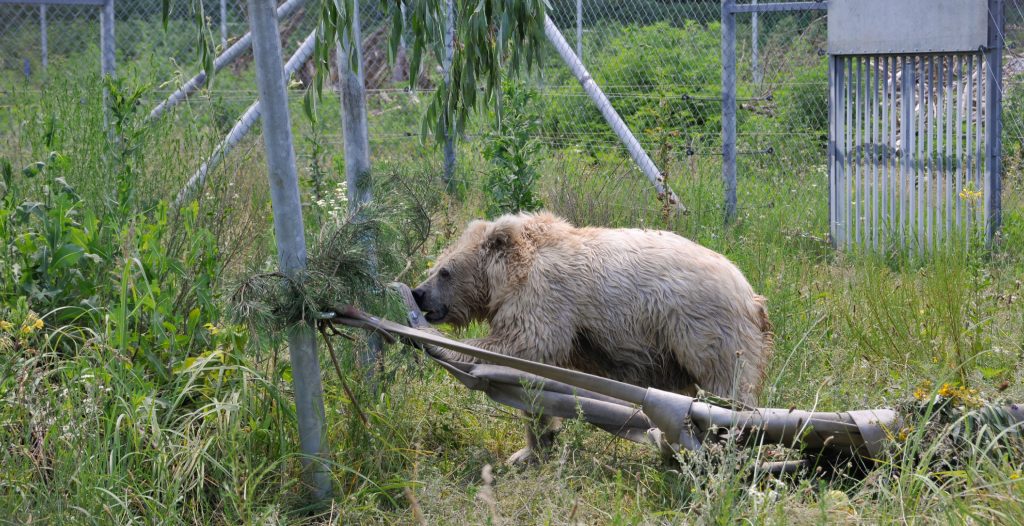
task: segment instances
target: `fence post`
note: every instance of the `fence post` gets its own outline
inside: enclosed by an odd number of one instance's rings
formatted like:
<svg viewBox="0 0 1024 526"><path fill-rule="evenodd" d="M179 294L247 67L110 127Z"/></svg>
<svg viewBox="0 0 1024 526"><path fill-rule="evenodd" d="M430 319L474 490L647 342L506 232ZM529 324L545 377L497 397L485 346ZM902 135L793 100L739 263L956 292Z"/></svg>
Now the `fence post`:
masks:
<svg viewBox="0 0 1024 526"><path fill-rule="evenodd" d="M343 35L342 41L337 50L338 69L341 82L341 96L346 178L348 190L350 212L360 214L360 208L372 199L372 186L365 90L361 43L360 0L355 0L351 3L355 11L351 14L352 24L348 37ZM369 336L367 352L359 357L362 366L367 370L368 382L372 383L373 366L379 359L383 344L379 334L374 333ZM363 239L371 258L375 260L374 239ZM376 261L370 261L375 272Z"/></svg>
<svg viewBox="0 0 1024 526"><path fill-rule="evenodd" d="M444 46L445 52L443 64L444 80L446 89L450 91L452 83L452 72L454 52L455 26L455 0L446 0L446 26ZM454 139L451 122L446 122L444 129L444 161L443 178L450 190L453 180L456 159L454 145Z"/></svg>
<svg viewBox="0 0 1024 526"><path fill-rule="evenodd" d="M280 270L289 278L300 279L307 260L301 205L298 186L279 31L275 12L276 0L248 0L250 24L259 93L263 116L263 133L274 219L275 234ZM292 328L288 333L300 446L305 478L316 500L326 499L331 493L330 474L324 461L324 411L320 371L315 330L309 323L301 323Z"/></svg>
<svg viewBox="0 0 1024 526"><path fill-rule="evenodd" d="M759 13L755 11L751 15L752 45L752 55L751 59L753 80L756 86L760 86L762 80L759 62ZM758 5L758 0L753 0L750 2L754 5Z"/></svg>
<svg viewBox="0 0 1024 526"><path fill-rule="evenodd" d="M1003 73L1002 62L1004 19L1004 0L989 0L988 33L988 45L986 50L987 72L985 124L987 151L986 156L986 172L985 205L986 239L990 244L1001 225L1001 189L1002 77Z"/></svg>
<svg viewBox="0 0 1024 526"><path fill-rule="evenodd" d="M580 61L583 62L583 43L582 34L583 30L582 15L582 0L576 0L576 40L577 48L576 52Z"/></svg>
<svg viewBox="0 0 1024 526"><path fill-rule="evenodd" d="M115 51L114 26L115 22L114 9L114 0L106 0L101 9L101 73L105 76L115 74Z"/></svg>
<svg viewBox="0 0 1024 526"><path fill-rule="evenodd" d="M727 223L735 219L737 202L736 193L736 57L735 16L732 11L736 0L721 0L721 7L722 99L722 158L723 164L722 168L725 193L725 219Z"/></svg>
<svg viewBox="0 0 1024 526"><path fill-rule="evenodd" d="M227 39L228 35L227 24L227 0L220 0L220 26L222 45L222 49L225 49L227 46Z"/></svg>
<svg viewBox="0 0 1024 526"><path fill-rule="evenodd" d="M48 65L48 45L47 4L42 4L39 9L40 15L41 63L41 67L45 70Z"/></svg>

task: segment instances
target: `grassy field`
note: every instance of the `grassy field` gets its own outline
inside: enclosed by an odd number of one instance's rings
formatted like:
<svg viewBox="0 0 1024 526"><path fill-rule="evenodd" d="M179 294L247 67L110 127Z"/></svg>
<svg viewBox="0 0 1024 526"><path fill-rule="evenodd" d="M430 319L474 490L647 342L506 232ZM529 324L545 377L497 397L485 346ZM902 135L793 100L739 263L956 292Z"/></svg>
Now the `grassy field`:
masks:
<svg viewBox="0 0 1024 526"><path fill-rule="evenodd" d="M115 87L114 143L104 133L98 83L57 78L41 88L8 81L0 114L5 178L0 197L0 522L15 524L382 524L405 523L464 524L985 523L1024 523L1022 458L965 447L954 470L934 465L935 445L911 425L902 446L864 478L776 479L753 472L757 457L730 446L682 456L678 465L663 465L656 451L619 441L578 422L568 422L548 463L524 469L507 468L502 461L523 445L517 414L465 389L409 349L388 348L371 389L353 357L366 343L360 338L336 341L351 399L324 355L324 384L335 501L324 507L307 507L303 498L287 351L279 335L233 323L228 306L231 293L243 277L275 267L261 144L249 140L216 172L197 204L175 214L166 204L247 102L213 92L154 125L142 120L154 95L130 78ZM820 153L807 155L806 145L779 153L774 164L746 156L740 161L739 218L730 226L722 224L720 168L714 157L661 152L659 159L690 213L667 216L639 174L616 153L544 145L528 160L540 176L535 192L547 208L579 224L671 229L730 257L768 301L777 347L761 400L765 406L834 410L886 406L911 399L919 387L930 393L947 384L977 389L982 397L1024 400L1024 309L1020 281L1024 271L1024 207L1019 159L1008 157L1004 188L1004 231L991 250L940 250L925 257L835 251L827 241L827 176ZM461 144L458 191L448 194L440 180L440 154L401 132L374 136L374 174L380 180L400 180L430 213L428 241L411 253L401 280L416 283L433 256L488 206L483 181L493 167L480 155L482 139ZM295 103L295 124L309 238L314 241L342 201L335 194L342 177L338 133L328 117L312 128ZM372 107L373 130L415 130L419 105L403 95ZM337 101L325 101L322 116L337 115ZM478 325L456 336L473 336L487 330Z"/></svg>

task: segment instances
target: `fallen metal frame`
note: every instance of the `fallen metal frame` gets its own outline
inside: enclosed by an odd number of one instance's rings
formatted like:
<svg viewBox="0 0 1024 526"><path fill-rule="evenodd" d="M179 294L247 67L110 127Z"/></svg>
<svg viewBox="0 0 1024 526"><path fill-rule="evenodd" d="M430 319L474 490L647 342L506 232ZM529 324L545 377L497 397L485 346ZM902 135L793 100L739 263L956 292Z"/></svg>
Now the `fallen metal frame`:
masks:
<svg viewBox="0 0 1024 526"><path fill-rule="evenodd" d="M803 453L803 460L761 463L757 468L763 472L792 473L813 467L819 459L853 461L867 466L884 457L908 422L896 411L888 408L834 412L822 412L776 408L749 408L712 396L693 397L657 389L637 386L594 375L495 353L443 336L426 322L406 285L394 284L408 309L409 327L369 315L350 306L321 314L322 322L363 329L379 335L391 343L401 340L419 348L467 388L483 392L495 402L535 414L566 418L580 418L620 438L660 447L663 452L673 454L683 450L698 451L708 444L733 440L743 446L781 445ZM999 412L1018 434L1024 429L1024 406L1011 404L987 407ZM473 361L457 361L446 358L438 346L466 356Z"/></svg>
<svg viewBox="0 0 1024 526"><path fill-rule="evenodd" d="M775 408L742 408L722 399L688 396L652 388L641 387L589 374L495 353L442 336L427 323L413 301L408 287L399 284L398 289L408 307L410 327L372 316L351 307L341 308L322 314L323 320L380 334L390 341L403 340L417 346L467 388L483 392L496 402L536 414L567 418L580 418L620 438L661 447L664 452L697 451L708 443L736 440L743 445L754 446L778 444L812 455L853 456L867 460L880 457L902 426L899 415L892 408L837 412L820 412ZM790 472L809 464L806 460L761 466L775 472ZM447 360L436 347L442 347L462 354L475 361ZM1012 415L1024 423L1024 412Z"/></svg>

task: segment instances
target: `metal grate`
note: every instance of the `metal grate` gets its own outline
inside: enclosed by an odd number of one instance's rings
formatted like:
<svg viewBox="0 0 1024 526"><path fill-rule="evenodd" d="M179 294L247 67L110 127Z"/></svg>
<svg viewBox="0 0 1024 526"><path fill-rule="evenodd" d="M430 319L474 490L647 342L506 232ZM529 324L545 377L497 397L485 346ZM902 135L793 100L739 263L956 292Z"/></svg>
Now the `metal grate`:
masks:
<svg viewBox="0 0 1024 526"><path fill-rule="evenodd" d="M831 59L832 105L831 205L832 234L838 246L850 247L856 245L878 249L897 244L927 250L958 237L987 232L994 194L986 161L990 138L987 127L992 126L986 105L990 78L983 53L861 56L835 56Z"/></svg>

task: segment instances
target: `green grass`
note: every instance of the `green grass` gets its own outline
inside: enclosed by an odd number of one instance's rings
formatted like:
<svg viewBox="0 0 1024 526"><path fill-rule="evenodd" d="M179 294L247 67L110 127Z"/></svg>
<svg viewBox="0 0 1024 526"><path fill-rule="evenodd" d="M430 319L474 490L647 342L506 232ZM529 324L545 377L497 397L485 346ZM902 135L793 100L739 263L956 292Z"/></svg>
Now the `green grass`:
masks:
<svg viewBox="0 0 1024 526"><path fill-rule="evenodd" d="M375 392L367 387L353 357L364 341L335 340L354 401L348 397L325 356L323 364L330 464L337 497L328 507L305 507L286 351L280 339L234 326L225 318L227 296L241 277L275 265L261 144L250 138L214 175L185 235L160 219L159 201L169 199L210 150L234 114L247 105L215 91L153 126L128 118L129 151L109 149L102 128L98 85L53 80L41 90L7 90L3 104L2 154L17 170L56 151L69 161L52 168L82 195L76 212L95 212L111 245L93 275L99 292L82 317L63 319L60 310L2 284L0 319L12 323L0 336L0 522L110 524L388 524L413 522L410 495L429 523L558 524L739 523L1021 523L1024 512L1020 457L984 455L984 443L964 450L959 470L943 470L928 462L935 444L912 432L902 455L884 459L865 479L774 479L749 475L756 458L729 445L685 456L679 466L664 466L654 450L620 441L578 422L569 422L547 464L518 471L501 463L523 443L517 414L465 389L415 352L394 347L386 352ZM1024 274L1024 209L1018 159L1007 160L1004 236L990 253L940 252L925 258L836 251L827 244L827 181L822 160L799 143L775 157L742 158L738 218L732 226L722 224L720 168L714 156L668 151L658 155L689 214L667 217L640 174L618 153L547 149L534 160L540 176L538 194L547 207L578 224L672 229L732 258L768 302L778 345L761 400L764 405L834 410L883 406L906 400L923 381L964 383L987 396L1024 400L1024 320L1019 277ZM375 99L370 112L375 171L439 193L440 153L403 132L416 129L420 105L398 95ZM488 169L475 142L461 144L458 192L431 205L433 236L412 259L403 280L415 283L433 255L487 207L480 187ZM293 112L310 239L314 238L325 212L312 200L314 155L330 190L340 181L341 149L334 119L339 103L325 99L322 109L323 144L315 150L297 99ZM44 179L17 176L18 192L24 198L43 195ZM134 190L124 194L130 213L118 219L118 186L128 165ZM179 302L178 289L204 275L211 283ZM4 238L0 275L11 276L11 238ZM473 326L459 337L479 336L487 327ZM29 309L44 320L44 328L34 329ZM487 464L494 466L492 483L481 475ZM356 404L369 417L367 426L356 416Z"/></svg>

